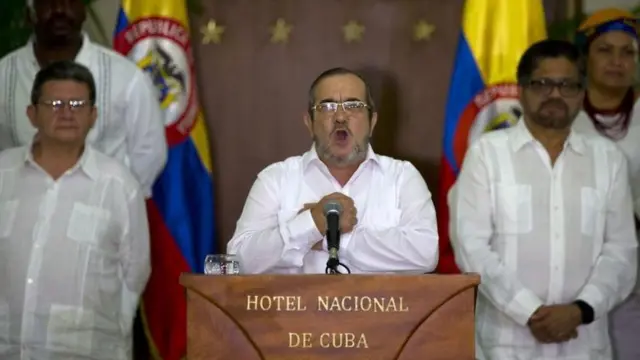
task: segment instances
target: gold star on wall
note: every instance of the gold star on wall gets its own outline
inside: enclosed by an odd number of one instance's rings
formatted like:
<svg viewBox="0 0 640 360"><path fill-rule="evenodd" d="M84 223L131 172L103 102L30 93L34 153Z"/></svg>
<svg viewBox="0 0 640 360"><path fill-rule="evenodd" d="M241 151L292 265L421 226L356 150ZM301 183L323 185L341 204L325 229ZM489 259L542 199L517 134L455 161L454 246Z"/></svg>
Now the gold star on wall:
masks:
<svg viewBox="0 0 640 360"><path fill-rule="evenodd" d="M415 41L425 41L430 40L432 36L436 29L434 25L431 24L424 20L419 20L414 26L413 32L414 32L413 36Z"/></svg>
<svg viewBox="0 0 640 360"><path fill-rule="evenodd" d="M347 23L347 24L343 26L342 30L343 30L344 39L347 43L358 42L362 40L363 35L365 31L365 27L356 21L352 20Z"/></svg>
<svg viewBox="0 0 640 360"><path fill-rule="evenodd" d="M202 41L203 44L210 44L208 43L220 44L222 40L222 36L225 30L225 27L218 24L213 20L209 20L207 24L201 27L201 32L203 36Z"/></svg>
<svg viewBox="0 0 640 360"><path fill-rule="evenodd" d="M289 39L289 36L293 26L286 23L285 19L279 18L276 22L274 26L271 27L271 43L287 43Z"/></svg>

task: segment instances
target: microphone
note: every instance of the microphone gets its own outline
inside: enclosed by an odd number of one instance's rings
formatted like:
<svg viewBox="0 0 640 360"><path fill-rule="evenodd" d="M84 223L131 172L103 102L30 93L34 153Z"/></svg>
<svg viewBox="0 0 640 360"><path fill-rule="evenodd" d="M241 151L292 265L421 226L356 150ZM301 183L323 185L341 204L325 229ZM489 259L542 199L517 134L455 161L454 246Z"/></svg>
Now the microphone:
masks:
<svg viewBox="0 0 640 360"><path fill-rule="evenodd" d="M342 212L342 207L338 201L330 201L324 205L324 214L326 218L327 230L326 234L327 240L327 245L329 253L329 259L338 259L338 253L340 246L340 216Z"/></svg>
<svg viewBox="0 0 640 360"><path fill-rule="evenodd" d="M326 274L342 274L338 269L340 266L346 269L347 273L350 273L350 269L339 261L338 253L340 248L340 217L343 210L341 204L336 201L330 201L325 204L323 208L327 226L326 234L327 242L327 246L329 253L326 270Z"/></svg>

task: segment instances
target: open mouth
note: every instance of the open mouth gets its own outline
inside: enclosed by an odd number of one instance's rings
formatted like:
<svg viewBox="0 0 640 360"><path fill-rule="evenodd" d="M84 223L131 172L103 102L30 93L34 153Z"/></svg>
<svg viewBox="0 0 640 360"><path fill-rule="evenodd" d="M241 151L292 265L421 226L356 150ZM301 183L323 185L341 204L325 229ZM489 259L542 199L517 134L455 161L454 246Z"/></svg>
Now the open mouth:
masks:
<svg viewBox="0 0 640 360"><path fill-rule="evenodd" d="M335 131L334 135L338 141L344 141L348 139L349 135L348 131L344 129L340 129Z"/></svg>

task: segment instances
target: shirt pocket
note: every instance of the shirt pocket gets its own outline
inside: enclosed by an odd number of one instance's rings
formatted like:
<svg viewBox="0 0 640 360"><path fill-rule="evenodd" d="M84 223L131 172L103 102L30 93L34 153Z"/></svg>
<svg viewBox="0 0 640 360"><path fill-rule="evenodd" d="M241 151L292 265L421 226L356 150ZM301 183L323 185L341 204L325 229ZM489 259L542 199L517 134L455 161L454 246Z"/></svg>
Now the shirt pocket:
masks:
<svg viewBox="0 0 640 360"><path fill-rule="evenodd" d="M97 247L101 247L100 241L106 237L111 217L110 211L97 207L87 205L76 201L73 206L67 230L67 237L76 241Z"/></svg>
<svg viewBox="0 0 640 360"><path fill-rule="evenodd" d="M495 188L495 217L494 221L497 232L503 234L522 234L532 232L532 191L531 186L513 184L511 185L497 185Z"/></svg>
<svg viewBox="0 0 640 360"><path fill-rule="evenodd" d="M18 200L10 200L6 201L0 201L0 239L9 237L12 232L16 217L16 213L18 208Z"/></svg>
<svg viewBox="0 0 640 360"><path fill-rule="evenodd" d="M583 235L593 236L597 237L598 235L599 229L603 229L604 215L604 199L605 195L603 191L588 187L581 187L581 217L580 221L581 225L581 231Z"/></svg>
<svg viewBox="0 0 640 360"><path fill-rule="evenodd" d="M90 356L92 352L92 346L94 335L94 312L77 307L66 305L52 304L49 316L49 320L47 330L47 348L52 350L61 351L67 351L75 355L82 356Z"/></svg>

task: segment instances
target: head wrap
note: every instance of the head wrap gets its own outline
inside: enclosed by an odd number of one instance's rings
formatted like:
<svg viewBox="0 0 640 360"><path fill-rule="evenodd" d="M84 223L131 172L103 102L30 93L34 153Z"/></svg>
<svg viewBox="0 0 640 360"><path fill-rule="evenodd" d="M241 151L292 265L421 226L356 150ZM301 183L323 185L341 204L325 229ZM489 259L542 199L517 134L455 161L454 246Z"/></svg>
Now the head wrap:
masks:
<svg viewBox="0 0 640 360"><path fill-rule="evenodd" d="M622 31L630 35L637 40L639 39L638 19L635 15L628 11L614 8L610 8L597 11L584 20L578 29L576 36L576 45L585 51L588 49L588 45L598 36L611 31Z"/></svg>

